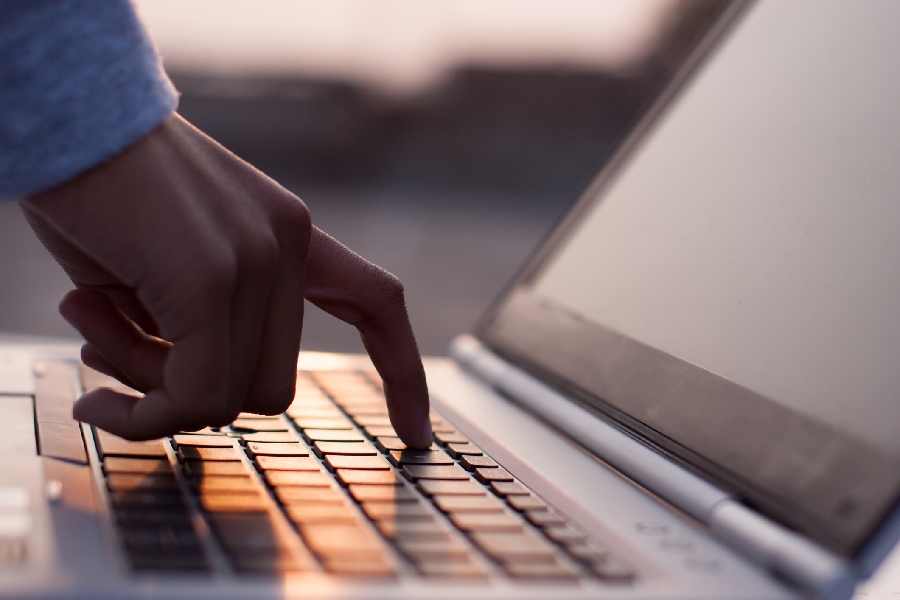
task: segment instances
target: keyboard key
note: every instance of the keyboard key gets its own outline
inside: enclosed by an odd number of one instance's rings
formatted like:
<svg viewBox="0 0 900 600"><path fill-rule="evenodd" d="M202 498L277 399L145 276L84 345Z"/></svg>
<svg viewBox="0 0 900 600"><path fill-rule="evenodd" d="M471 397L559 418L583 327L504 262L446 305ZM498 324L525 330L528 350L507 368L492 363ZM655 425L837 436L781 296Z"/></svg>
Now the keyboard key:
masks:
<svg viewBox="0 0 900 600"><path fill-rule="evenodd" d="M546 527L560 527L566 524L565 520L561 518L558 514L548 510L540 510L538 511L527 511L525 514L526 518L534 525L541 528ZM510 497L510 499L518 497Z"/></svg>
<svg viewBox="0 0 900 600"><path fill-rule="evenodd" d="M478 447L470 443L452 443L446 445L446 450L449 455L457 459L465 455L482 455L483 453Z"/></svg>
<svg viewBox="0 0 900 600"><path fill-rule="evenodd" d="M292 555L285 550L275 552L257 553L247 553L243 552L230 555L233 567L238 573L263 574L277 574L304 570Z"/></svg>
<svg viewBox="0 0 900 600"><path fill-rule="evenodd" d="M280 432L288 430L287 426L281 418L239 418L231 423L232 430L241 432L245 431L254 432Z"/></svg>
<svg viewBox="0 0 900 600"><path fill-rule="evenodd" d="M320 471L315 472L309 471L266 471L262 474L271 486L291 486L314 487L332 487L332 481L330 477Z"/></svg>
<svg viewBox="0 0 900 600"><path fill-rule="evenodd" d="M172 475L157 475L125 474L115 473L107 476L106 482L109 490L116 492L146 491L167 490L177 490L178 488L176 481Z"/></svg>
<svg viewBox="0 0 900 600"><path fill-rule="evenodd" d="M385 412L384 416L368 414L357 417L354 419L359 426L365 426L392 427L390 419Z"/></svg>
<svg viewBox="0 0 900 600"><path fill-rule="evenodd" d="M438 419L432 418L431 422L432 424L432 431L439 433L451 433L455 431L455 429L445 421Z"/></svg>
<svg viewBox="0 0 900 600"><path fill-rule="evenodd" d="M168 460L160 459L130 458L120 457L108 457L103 462L103 469L105 473L125 473L150 475L157 474L171 474L172 470Z"/></svg>
<svg viewBox="0 0 900 600"><path fill-rule="evenodd" d="M95 427L93 429L98 451L102 459L108 456L119 456L153 458L151 457L164 458L167 456L162 440L154 440L138 442L127 441L119 437L101 430Z"/></svg>
<svg viewBox="0 0 900 600"><path fill-rule="evenodd" d="M340 469L361 469L368 470L389 471L390 467L389 463L379 456L355 456L333 455L327 455L324 462L328 468L333 470Z"/></svg>
<svg viewBox="0 0 900 600"><path fill-rule="evenodd" d="M443 466L409 464L402 467L401 471L406 478L412 481L417 481L422 479L435 480L453 480L466 481L470 480L469 474L463 469L457 465Z"/></svg>
<svg viewBox="0 0 900 600"><path fill-rule="evenodd" d="M243 462L233 461L207 461L191 460L185 462L185 473L189 476L193 477L216 476L246 476L250 474L247 467Z"/></svg>
<svg viewBox="0 0 900 600"><path fill-rule="evenodd" d="M498 467L499 465L489 457L481 455L460 455L460 465L471 471L477 468L487 468Z"/></svg>
<svg viewBox="0 0 900 600"><path fill-rule="evenodd" d="M547 505L541 500L534 496L510 496L507 500L508 504L517 511L547 511L548 509Z"/></svg>
<svg viewBox="0 0 900 600"><path fill-rule="evenodd" d="M304 525L317 524L354 525L358 519L358 515L345 504L338 505L319 503L317 504L290 504L285 507L288 517L293 523L299 526Z"/></svg>
<svg viewBox="0 0 900 600"><path fill-rule="evenodd" d="M591 570L599 577L605 580L620 583L626 583L635 579L637 575L635 571L629 565L619 560L613 559L602 562L595 562L590 565Z"/></svg>
<svg viewBox="0 0 900 600"><path fill-rule="evenodd" d="M362 527L354 525L318 525L307 525L300 528L302 535L308 546L317 554L341 558L358 557L370 557L377 560L384 556L380 544Z"/></svg>
<svg viewBox="0 0 900 600"><path fill-rule="evenodd" d="M335 442L322 441L313 443L313 449L316 454L321 457L328 455L367 456L378 456L378 451L370 443L362 441L358 442Z"/></svg>
<svg viewBox="0 0 900 600"><path fill-rule="evenodd" d="M149 571L196 572L208 571L209 567L204 555L191 552L167 553L139 553L129 552L128 560L132 568L137 571Z"/></svg>
<svg viewBox="0 0 900 600"><path fill-rule="evenodd" d="M363 428L367 435L372 438L381 437L397 437L396 431L390 426L364 426Z"/></svg>
<svg viewBox="0 0 900 600"><path fill-rule="evenodd" d="M213 513L208 516L209 524L224 548L228 551L248 550L254 552L272 551L287 548L287 543L283 535L278 533L276 525L268 513Z"/></svg>
<svg viewBox="0 0 900 600"><path fill-rule="evenodd" d="M356 431L313 429L307 429L303 431L303 436L311 443L319 441L351 441L362 442L366 440L362 435Z"/></svg>
<svg viewBox="0 0 900 600"><path fill-rule="evenodd" d="M549 526L542 529L545 535L556 542L567 546L574 545L584 545L588 542L584 536L567 525L561 526Z"/></svg>
<svg viewBox="0 0 900 600"><path fill-rule="evenodd" d="M361 505L363 510L369 518L373 520L392 519L432 519L432 512L425 506L420 503L407 502L394 504L383 502L366 502Z"/></svg>
<svg viewBox="0 0 900 600"><path fill-rule="evenodd" d="M349 469L338 469L336 473L338 480L344 485L360 484L377 485L400 485L400 481L394 472L390 471L361 470Z"/></svg>
<svg viewBox="0 0 900 600"><path fill-rule="evenodd" d="M285 413L289 417L293 419L301 418L336 419L344 417L343 413L329 401L325 400L320 404L294 404L289 407Z"/></svg>
<svg viewBox="0 0 900 600"><path fill-rule="evenodd" d="M433 502L441 511L450 513L465 512L492 513L504 513L505 509L501 502L495 498L487 495L481 496L449 496L441 495L433 497Z"/></svg>
<svg viewBox="0 0 900 600"><path fill-rule="evenodd" d="M177 446L192 446L215 447L232 447L232 439L223 435L208 435L186 434L177 434L172 438Z"/></svg>
<svg viewBox="0 0 900 600"><path fill-rule="evenodd" d="M413 502L418 501L418 496L411 490L405 486L389 485L385 486L373 485L349 485L348 490L351 496L358 502Z"/></svg>
<svg viewBox="0 0 900 600"><path fill-rule="evenodd" d="M406 445L397 437L384 437L380 436L375 439L375 446L382 452L387 453L391 451L399 451L407 449Z"/></svg>
<svg viewBox="0 0 900 600"><path fill-rule="evenodd" d="M457 512L449 515L452 522L463 531L496 532L514 533L524 531L523 526L519 519L507 513L498 514L486 513L479 513Z"/></svg>
<svg viewBox="0 0 900 600"><path fill-rule="evenodd" d="M199 495L199 500L203 509L209 512L264 512L269 508L269 504L265 499L261 493L207 493Z"/></svg>
<svg viewBox="0 0 900 600"><path fill-rule="evenodd" d="M346 501L343 495L333 488L281 486L274 489L280 502L284 504L307 504L318 503L336 505L345 505Z"/></svg>
<svg viewBox="0 0 900 600"><path fill-rule="evenodd" d="M423 520L399 520L387 519L379 521L375 521L375 525L385 538L398 542L403 540L434 541L451 541L451 535L445 526L435 521Z"/></svg>
<svg viewBox="0 0 900 600"><path fill-rule="evenodd" d="M179 489L172 488L167 490L155 490L151 492L139 491L119 491L111 490L109 496L112 506L117 509L129 509L133 510L158 509L187 510Z"/></svg>
<svg viewBox="0 0 900 600"><path fill-rule="evenodd" d="M461 562L469 562L472 553L469 547L455 540L400 540L395 543L399 551L415 562L425 561L430 562L440 561Z"/></svg>
<svg viewBox="0 0 900 600"><path fill-rule="evenodd" d="M421 480L417 483L417 487L427 496L436 495L468 495L481 496L486 495L486 491L481 485L476 482L471 480L465 481L459 481Z"/></svg>
<svg viewBox="0 0 900 600"><path fill-rule="evenodd" d="M297 442L293 443L275 443L251 442L247 444L247 451L250 456L258 457L259 456L297 456L302 457L309 456L309 451L305 446Z"/></svg>
<svg viewBox="0 0 900 600"><path fill-rule="evenodd" d="M320 471L319 463L314 459L310 457L276 456L257 456L256 461L262 470L297 471Z"/></svg>
<svg viewBox="0 0 900 600"><path fill-rule="evenodd" d="M417 571L424 576L428 577L458 579L475 580L487 580L488 574L481 567L471 563L449 562L441 560L434 561L423 561L416 564Z"/></svg>
<svg viewBox="0 0 900 600"><path fill-rule="evenodd" d="M395 570L388 560L384 557L376 559L359 559L361 558L347 559L338 557L336 558L328 558L323 561L323 565L326 571L345 576L382 577L389 577L395 575Z"/></svg>
<svg viewBox="0 0 900 600"><path fill-rule="evenodd" d="M570 565L558 563L530 563L512 562L504 565L504 569L507 574L517 579L538 580L552 580L556 582L568 581L571 582L576 582L578 577L578 571Z"/></svg>
<svg viewBox="0 0 900 600"><path fill-rule="evenodd" d="M182 460L224 461L240 461L242 453L238 450L234 448L227 448L191 447L185 446L179 448L178 453Z"/></svg>
<svg viewBox="0 0 900 600"><path fill-rule="evenodd" d="M518 482L510 482L492 481L490 485L491 489L498 495L502 497L517 496L527 496L531 495L529 490Z"/></svg>
<svg viewBox="0 0 900 600"><path fill-rule="evenodd" d="M408 449L400 451L391 451L388 460L395 466L399 466L407 464L444 465L453 465L454 461L446 453L439 449L429 450Z"/></svg>
<svg viewBox="0 0 900 600"><path fill-rule="evenodd" d="M250 491L257 487L256 481L248 476L206 476L192 480L192 488L200 494L213 492L230 493L235 492L240 493Z"/></svg>
<svg viewBox="0 0 900 600"><path fill-rule="evenodd" d="M437 442L442 445L453 444L468 444L469 442L468 438L457 432L435 432L434 437Z"/></svg>
<svg viewBox="0 0 900 600"><path fill-rule="evenodd" d="M483 483L498 482L514 482L514 478L504 469L497 467L495 468L476 468L474 472L476 478Z"/></svg>
<svg viewBox="0 0 900 600"><path fill-rule="evenodd" d="M339 430L353 430L354 426L352 422L344 416L339 417L325 418L301 417L296 417L293 419L298 428L303 429L316 429Z"/></svg>
<svg viewBox="0 0 900 600"><path fill-rule="evenodd" d="M527 532L517 533L473 532L470 536L473 542L487 554L501 561L532 562L538 563L543 562L556 563L554 548L550 544Z"/></svg>
<svg viewBox="0 0 900 600"><path fill-rule="evenodd" d="M360 420L364 421L372 419L370 424L383 426L390 425L390 421L387 418L388 412L384 400L378 400L371 402L343 403L343 407L346 413L359 423L363 424ZM383 420L378 419L383 417Z"/></svg>
<svg viewBox="0 0 900 600"><path fill-rule="evenodd" d="M243 434L241 437L246 443L255 442L282 443L290 443L298 441L296 436L290 432L286 431L284 432L259 432Z"/></svg>

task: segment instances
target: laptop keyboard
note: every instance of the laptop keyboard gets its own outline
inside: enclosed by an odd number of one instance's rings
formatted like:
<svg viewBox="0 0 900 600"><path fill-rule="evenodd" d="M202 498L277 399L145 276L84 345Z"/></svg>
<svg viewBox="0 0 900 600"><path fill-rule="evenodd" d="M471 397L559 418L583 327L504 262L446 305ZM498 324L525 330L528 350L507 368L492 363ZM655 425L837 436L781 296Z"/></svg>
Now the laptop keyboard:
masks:
<svg viewBox="0 0 900 600"><path fill-rule="evenodd" d="M372 373L349 371L299 372L296 399L284 414L274 418L242 413L230 426L187 433L148 442L129 442L94 428L94 435L118 536L130 567L138 572L171 571L206 573L224 569L240 574L272 574L308 571L377 578L405 576L483 581L498 577L526 580L576 581L587 579L626 585L635 579L635 572L606 545L589 537L434 412L431 416L435 443L427 450L406 449L390 425L380 380ZM121 386L110 379L84 369L85 388Z"/></svg>

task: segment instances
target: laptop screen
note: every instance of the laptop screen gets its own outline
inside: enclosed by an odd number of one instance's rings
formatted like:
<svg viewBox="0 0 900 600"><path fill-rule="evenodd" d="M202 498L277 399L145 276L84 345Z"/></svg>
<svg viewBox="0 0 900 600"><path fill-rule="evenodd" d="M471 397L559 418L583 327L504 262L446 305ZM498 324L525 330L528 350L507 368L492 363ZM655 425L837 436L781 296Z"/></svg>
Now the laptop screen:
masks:
<svg viewBox="0 0 900 600"><path fill-rule="evenodd" d="M764 1L749 7L660 110L649 116L516 285L483 325L481 338L498 352L533 369L768 514L845 555L853 555L894 504L900 484L900 172L900 81L894 64L900 41L892 26L900 16L900 4L814 3Z"/></svg>

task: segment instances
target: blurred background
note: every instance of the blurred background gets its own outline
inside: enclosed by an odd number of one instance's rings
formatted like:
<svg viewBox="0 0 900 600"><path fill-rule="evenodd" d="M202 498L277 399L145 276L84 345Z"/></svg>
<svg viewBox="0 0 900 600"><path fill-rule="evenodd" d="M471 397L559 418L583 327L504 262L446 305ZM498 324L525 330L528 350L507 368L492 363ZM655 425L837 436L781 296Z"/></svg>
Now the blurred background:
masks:
<svg viewBox="0 0 900 600"><path fill-rule="evenodd" d="M573 202L695 43L699 31L724 8L720 0L446 0L438 3L415 0L139 0L137 6L181 95L180 114L304 199L316 224L357 252L397 275L405 284L410 315L423 354L443 354L454 334L470 331L482 313ZM15 203L0 204L0 331L77 337L56 312L56 303L71 284L30 232ZM314 350L363 351L355 331L308 305L303 347Z"/></svg>

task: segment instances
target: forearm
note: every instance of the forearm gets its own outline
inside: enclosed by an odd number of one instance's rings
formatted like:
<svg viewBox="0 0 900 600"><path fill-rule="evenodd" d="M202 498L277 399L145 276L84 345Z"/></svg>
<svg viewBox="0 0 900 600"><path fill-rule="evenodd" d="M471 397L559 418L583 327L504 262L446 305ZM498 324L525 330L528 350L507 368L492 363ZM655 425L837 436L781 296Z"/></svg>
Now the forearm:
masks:
<svg viewBox="0 0 900 600"><path fill-rule="evenodd" d="M0 2L0 176L0 200L18 197L56 186L119 153L159 124L174 110L178 99L146 34L127 0L27 0Z"/></svg>

